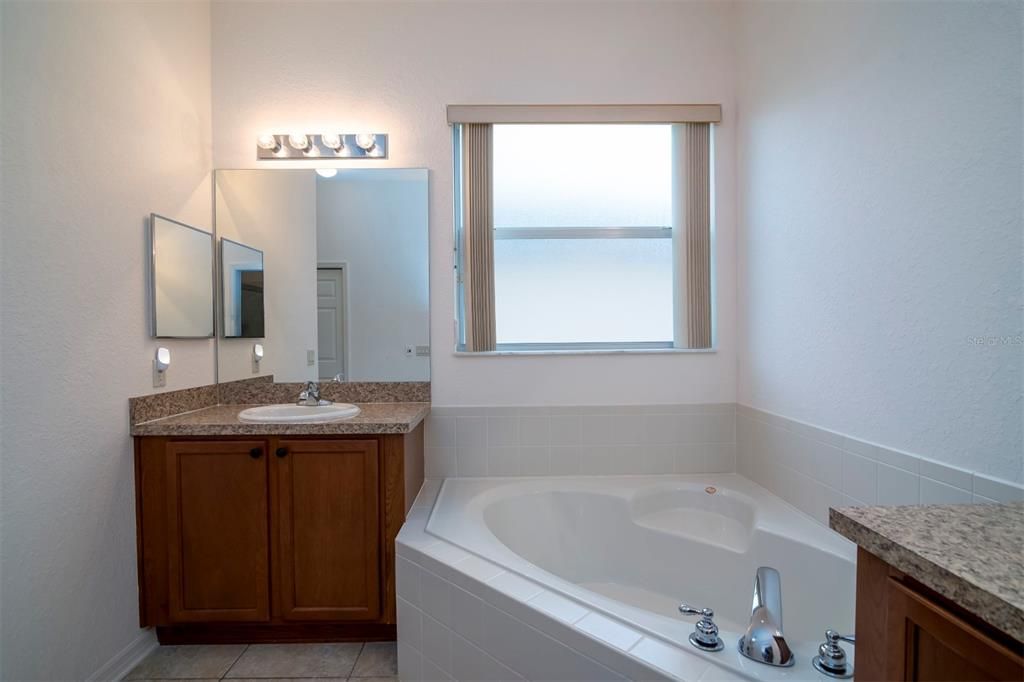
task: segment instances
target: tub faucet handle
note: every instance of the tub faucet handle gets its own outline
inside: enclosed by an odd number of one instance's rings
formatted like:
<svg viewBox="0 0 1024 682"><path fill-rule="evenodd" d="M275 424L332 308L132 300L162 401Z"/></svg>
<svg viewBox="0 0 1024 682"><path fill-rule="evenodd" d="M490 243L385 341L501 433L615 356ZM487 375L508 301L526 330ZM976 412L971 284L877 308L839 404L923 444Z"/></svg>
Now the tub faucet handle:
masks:
<svg viewBox="0 0 1024 682"><path fill-rule="evenodd" d="M853 666L849 663L844 650L839 644L840 641L856 644L854 635L842 635L837 631L829 629L825 633L826 640L819 646L818 653L812 660L813 667L820 672L831 677L843 679L853 677Z"/></svg>
<svg viewBox="0 0 1024 682"><path fill-rule="evenodd" d="M694 632L690 634L689 640L692 645L704 651L720 651L725 647L719 635L719 627L713 622L714 613L711 608L697 608L683 603L679 607L679 613L686 615L700 615L701 619L696 623Z"/></svg>

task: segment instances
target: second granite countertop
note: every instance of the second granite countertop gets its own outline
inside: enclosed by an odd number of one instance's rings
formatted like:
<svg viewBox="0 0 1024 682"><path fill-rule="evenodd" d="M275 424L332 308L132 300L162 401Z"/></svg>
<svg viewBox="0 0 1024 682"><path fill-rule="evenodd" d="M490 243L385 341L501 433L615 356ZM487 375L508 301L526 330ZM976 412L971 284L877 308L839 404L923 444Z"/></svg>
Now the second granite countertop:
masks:
<svg viewBox="0 0 1024 682"><path fill-rule="evenodd" d="M430 402L390 402L385 403L356 403L362 412L355 417L330 422L308 423L262 423L243 421L237 417L241 411L256 405L219 405L132 425L131 436L172 436L183 437L194 436L343 435L402 434L412 432L430 412Z"/></svg>
<svg viewBox="0 0 1024 682"><path fill-rule="evenodd" d="M833 529L892 566L978 616L993 626L1024 642L1024 502L1004 505L982 504L967 505L841 508L830 510L830 524Z"/></svg>

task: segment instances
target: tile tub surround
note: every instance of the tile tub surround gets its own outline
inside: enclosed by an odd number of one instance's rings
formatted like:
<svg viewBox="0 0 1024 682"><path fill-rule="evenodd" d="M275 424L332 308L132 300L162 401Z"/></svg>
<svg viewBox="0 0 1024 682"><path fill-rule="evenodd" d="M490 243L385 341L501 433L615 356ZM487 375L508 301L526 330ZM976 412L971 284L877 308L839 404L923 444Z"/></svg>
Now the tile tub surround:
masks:
<svg viewBox="0 0 1024 682"><path fill-rule="evenodd" d="M668 679L734 680L735 674L710 662L700 654L638 631L617 618L597 612L425 532L425 525L442 481L427 479L397 539L398 647L399 678L406 682L421 680L508 680L531 679L566 680L659 680Z"/></svg>
<svg viewBox="0 0 1024 682"><path fill-rule="evenodd" d="M891 449L739 404L737 408L737 472L761 485L827 526L830 507L913 505L924 504L1008 503L1024 500L1024 487L907 453Z"/></svg>
<svg viewBox="0 0 1024 682"><path fill-rule="evenodd" d="M598 406L508 407L432 407L426 426L426 468L428 477L528 476L537 475L608 475L674 473L735 473L736 469L735 404Z"/></svg>
<svg viewBox="0 0 1024 682"><path fill-rule="evenodd" d="M430 403L383 402L357 404L361 409L360 415L340 421L312 423L261 423L242 421L237 415L251 405L219 405L161 419L132 425L131 436L198 436L333 435L370 434L400 434L409 433L419 425L430 412Z"/></svg>
<svg viewBox="0 0 1024 682"><path fill-rule="evenodd" d="M980 617L994 627L1024 642L1024 502L1004 505L955 505L900 507L865 507L832 509L830 527L897 569Z"/></svg>

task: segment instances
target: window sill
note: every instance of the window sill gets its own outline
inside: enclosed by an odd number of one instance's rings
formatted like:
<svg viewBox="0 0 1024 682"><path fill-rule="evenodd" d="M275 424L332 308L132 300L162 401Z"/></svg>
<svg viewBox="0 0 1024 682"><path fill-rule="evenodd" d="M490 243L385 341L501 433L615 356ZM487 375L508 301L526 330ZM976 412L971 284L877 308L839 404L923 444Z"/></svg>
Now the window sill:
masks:
<svg viewBox="0 0 1024 682"><path fill-rule="evenodd" d="M717 353L717 347L702 349L661 348L645 349L586 349L564 350L507 350L478 352L454 351L453 356L458 357L489 357L512 356L545 356L604 355L644 355L713 354Z"/></svg>

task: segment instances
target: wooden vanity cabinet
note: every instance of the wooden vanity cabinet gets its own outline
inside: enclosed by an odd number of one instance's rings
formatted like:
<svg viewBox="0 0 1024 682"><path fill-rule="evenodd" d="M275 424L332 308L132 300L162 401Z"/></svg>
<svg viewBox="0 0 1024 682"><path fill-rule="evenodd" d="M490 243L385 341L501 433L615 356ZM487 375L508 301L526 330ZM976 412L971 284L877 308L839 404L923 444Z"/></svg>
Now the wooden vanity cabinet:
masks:
<svg viewBox="0 0 1024 682"><path fill-rule="evenodd" d="M859 682L930 681L969 682L984 680L1024 680L1024 659L1020 642L981 621L958 606L911 579L882 560L863 549L858 549L855 680Z"/></svg>
<svg viewBox="0 0 1024 682"><path fill-rule="evenodd" d="M141 625L155 627L162 643L254 641L337 641L347 639L394 639L395 629L394 540L423 480L422 426L404 435L186 438L139 437L135 449Z"/></svg>
<svg viewBox="0 0 1024 682"><path fill-rule="evenodd" d="M271 481L270 496L276 516L273 570L277 612L285 621L375 620L381 616L382 602L380 597L381 571L378 448L376 440L276 440L273 445L275 464Z"/></svg>
<svg viewBox="0 0 1024 682"><path fill-rule="evenodd" d="M241 441L185 442L167 441L162 457L157 453L150 465L163 473L166 513L165 523L168 618L170 622L248 621L256 622L269 620L269 504L267 495L268 473L264 442L247 440Z"/></svg>

